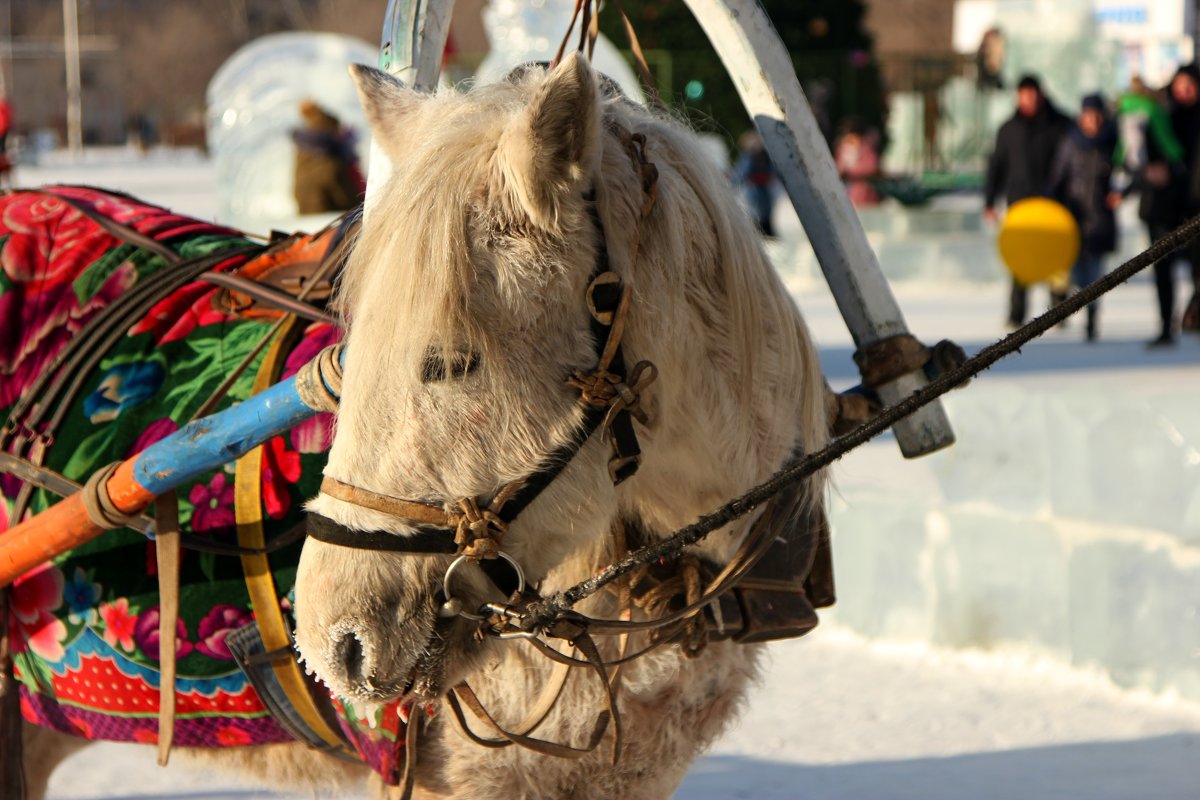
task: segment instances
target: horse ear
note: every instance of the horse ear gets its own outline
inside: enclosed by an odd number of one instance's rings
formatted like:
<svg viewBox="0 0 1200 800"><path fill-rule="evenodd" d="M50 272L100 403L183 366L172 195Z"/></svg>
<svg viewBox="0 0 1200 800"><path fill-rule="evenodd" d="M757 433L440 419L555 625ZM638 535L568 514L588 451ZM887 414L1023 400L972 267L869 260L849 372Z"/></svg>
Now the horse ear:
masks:
<svg viewBox="0 0 1200 800"><path fill-rule="evenodd" d="M572 52L548 77L524 112L506 129L499 153L504 162L505 171L521 203L535 223L546 228L556 220L559 201L590 177L599 147L600 110L595 75L585 59Z"/></svg>
<svg viewBox="0 0 1200 800"><path fill-rule="evenodd" d="M351 64L348 70L356 85L369 127L379 144L386 151L404 141L402 130L404 119L420 100L420 95L406 86L403 82L386 72L361 64Z"/></svg>

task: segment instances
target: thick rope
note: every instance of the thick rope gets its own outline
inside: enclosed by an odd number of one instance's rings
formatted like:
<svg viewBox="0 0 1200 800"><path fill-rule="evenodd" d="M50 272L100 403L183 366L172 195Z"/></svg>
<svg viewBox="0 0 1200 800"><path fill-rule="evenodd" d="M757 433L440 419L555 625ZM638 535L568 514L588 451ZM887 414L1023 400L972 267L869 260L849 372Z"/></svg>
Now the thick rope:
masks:
<svg viewBox="0 0 1200 800"><path fill-rule="evenodd" d="M81 490L84 506L89 519L96 527L107 530L126 527L139 531L140 515L127 515L114 504L107 490L107 482L123 462L116 461L95 471L84 484Z"/></svg>
<svg viewBox="0 0 1200 800"><path fill-rule="evenodd" d="M788 462L768 480L664 539L641 548L576 585L530 606L528 623L531 627L544 628L567 613L574 605L643 565L660 559L667 560L677 558L685 548L701 540L710 533L749 513L787 486L810 476L886 430L898 421L987 369L1000 359L1012 353L1147 267L1200 237L1200 217L1195 217L1153 244L1147 249L1022 327L981 351L958 367L944 373L921 389L850 432L834 440L824 449Z"/></svg>
<svg viewBox="0 0 1200 800"><path fill-rule="evenodd" d="M296 388L301 401L310 408L331 413L337 411L342 389L342 381L341 354L344 347L341 343L324 348L318 355L301 367L296 377Z"/></svg>

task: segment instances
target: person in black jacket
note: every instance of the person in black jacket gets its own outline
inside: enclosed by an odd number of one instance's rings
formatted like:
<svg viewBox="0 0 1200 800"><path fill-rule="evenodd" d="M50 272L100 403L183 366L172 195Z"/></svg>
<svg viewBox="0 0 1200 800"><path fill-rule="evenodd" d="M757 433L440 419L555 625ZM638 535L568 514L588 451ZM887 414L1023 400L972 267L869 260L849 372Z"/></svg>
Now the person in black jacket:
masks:
<svg viewBox="0 0 1200 800"><path fill-rule="evenodd" d="M1037 79L1030 74L1020 78L1017 90L1017 109L1013 116L1001 126L997 134L995 149L989 161L985 185L985 218L992 222L996 219L995 204L1002 193L1008 206L1025 198L1044 195L1056 153L1071 124L1069 118L1056 109L1043 93ZM1013 278L1008 321L1014 328L1024 323L1027 311L1027 288ZM1052 291L1052 302L1062 301L1063 295Z"/></svg>
<svg viewBox="0 0 1200 800"><path fill-rule="evenodd" d="M1079 290L1099 278L1102 272L1104 255L1115 250L1117 231L1114 210L1122 198L1112 187L1113 158L1117 140L1116 127L1107 116L1104 100L1099 94L1084 97L1076 124L1060 145L1052 169L1048 191L1049 195L1067 207L1078 224L1081 236L1080 252L1072 271L1072 284ZM1089 342L1096 340L1099 302L1090 303L1087 310L1086 338Z"/></svg>
<svg viewBox="0 0 1200 800"><path fill-rule="evenodd" d="M1200 198L1194 188L1200 180L1200 115L1200 69L1194 63L1178 68L1168 87L1168 107L1172 130L1184 153L1178 162L1153 154L1141 180L1134 180L1142 189L1138 215L1147 225L1151 241L1157 241L1200 211ZM1175 311L1174 265L1181 254L1191 262L1193 283L1200 288L1200 245L1195 243L1162 259L1154 264L1155 281L1161 326L1160 335L1149 343L1150 348L1174 345Z"/></svg>

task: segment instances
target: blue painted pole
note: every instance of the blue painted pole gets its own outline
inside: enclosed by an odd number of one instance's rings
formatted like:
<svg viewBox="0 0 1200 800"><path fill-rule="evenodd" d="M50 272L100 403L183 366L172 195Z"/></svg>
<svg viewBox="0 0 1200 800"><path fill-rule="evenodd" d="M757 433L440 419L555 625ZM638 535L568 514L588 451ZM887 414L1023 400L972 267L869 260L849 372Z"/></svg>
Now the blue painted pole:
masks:
<svg viewBox="0 0 1200 800"><path fill-rule="evenodd" d="M205 473L238 459L257 446L319 413L301 400L296 387L296 375L228 409L190 423L173 434L151 445L136 457L134 476L138 483L153 495L157 496L187 483Z"/></svg>
<svg viewBox="0 0 1200 800"><path fill-rule="evenodd" d="M300 381L321 381L330 395L337 397L336 387L331 387L318 366L324 352L294 375L235 406L193 422L120 464L103 487L116 509L129 516L141 513L159 496L240 457L262 443L323 411L302 399ZM80 491L0 534L0 588L41 563L97 537L107 530L90 519Z"/></svg>

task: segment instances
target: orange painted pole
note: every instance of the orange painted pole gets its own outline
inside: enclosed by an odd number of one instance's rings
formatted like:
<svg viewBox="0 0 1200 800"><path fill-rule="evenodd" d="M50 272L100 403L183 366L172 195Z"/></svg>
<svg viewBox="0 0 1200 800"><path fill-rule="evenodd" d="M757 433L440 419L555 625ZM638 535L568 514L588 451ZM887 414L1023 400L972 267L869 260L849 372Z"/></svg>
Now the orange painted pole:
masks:
<svg viewBox="0 0 1200 800"><path fill-rule="evenodd" d="M23 574L45 561L95 538L106 531L89 520L81 493L76 493L36 515L0 534L3 545L0 549L0 587L6 586ZM106 486L113 503L121 512L130 515L139 514L154 501L155 496L139 484L133 475L136 457L123 462L109 479Z"/></svg>

